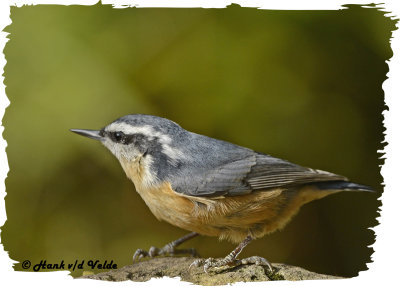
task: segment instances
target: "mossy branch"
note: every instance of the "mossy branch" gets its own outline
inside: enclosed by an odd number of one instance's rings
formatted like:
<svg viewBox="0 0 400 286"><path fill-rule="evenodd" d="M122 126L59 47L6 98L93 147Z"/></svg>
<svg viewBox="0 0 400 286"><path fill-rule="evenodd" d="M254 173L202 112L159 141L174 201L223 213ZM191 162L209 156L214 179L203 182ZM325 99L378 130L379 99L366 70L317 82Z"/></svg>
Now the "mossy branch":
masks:
<svg viewBox="0 0 400 286"><path fill-rule="evenodd" d="M202 267L193 267L189 270L189 266L196 258L182 257L163 257L146 260L111 271L97 274L83 276L81 278L114 281L123 281L127 280L138 281L147 281L154 277L158 278L166 276L171 277L180 277L183 281L187 281L199 285L224 285L231 283L243 281L248 282L279 280L306 280L329 279L344 278L311 272L299 267L276 263L272 264L275 270L272 273L262 266L252 265L244 265L233 268L223 269L219 271L213 271L208 274L204 272Z"/></svg>

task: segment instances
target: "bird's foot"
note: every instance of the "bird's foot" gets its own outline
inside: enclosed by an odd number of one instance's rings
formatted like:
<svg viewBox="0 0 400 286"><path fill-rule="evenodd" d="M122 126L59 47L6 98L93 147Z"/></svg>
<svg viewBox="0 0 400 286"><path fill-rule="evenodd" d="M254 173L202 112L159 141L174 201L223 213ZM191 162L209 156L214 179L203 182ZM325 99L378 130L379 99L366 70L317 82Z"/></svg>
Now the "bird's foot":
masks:
<svg viewBox="0 0 400 286"><path fill-rule="evenodd" d="M194 266L199 267L203 265L204 272L209 273L209 269L216 268L220 268L224 266L233 267L234 267L247 264L254 264L256 265L267 266L271 272L273 270L271 265L264 257L254 256L242 259L237 259L232 257L228 255L227 257L223 258L216 259L214 258L202 259L198 259L193 262L189 267L189 269Z"/></svg>
<svg viewBox="0 0 400 286"><path fill-rule="evenodd" d="M147 251L141 249L137 249L133 257L133 262L141 259L145 257L151 257L151 258L159 256L163 256L167 255L172 256L189 254L193 257L199 257L198 253L194 248L184 249L176 249L176 247L188 240L198 235L197 233L192 232L178 239L167 244L161 249L153 246Z"/></svg>
<svg viewBox="0 0 400 286"><path fill-rule="evenodd" d="M154 247L154 246L150 247L149 251L146 251L142 249L137 249L134 254L133 257L133 262L138 261L145 257L148 257L153 258L159 256L173 256L190 254L193 257L199 257L198 253L197 252L194 248L184 249L177 249L169 244L168 244L161 248Z"/></svg>

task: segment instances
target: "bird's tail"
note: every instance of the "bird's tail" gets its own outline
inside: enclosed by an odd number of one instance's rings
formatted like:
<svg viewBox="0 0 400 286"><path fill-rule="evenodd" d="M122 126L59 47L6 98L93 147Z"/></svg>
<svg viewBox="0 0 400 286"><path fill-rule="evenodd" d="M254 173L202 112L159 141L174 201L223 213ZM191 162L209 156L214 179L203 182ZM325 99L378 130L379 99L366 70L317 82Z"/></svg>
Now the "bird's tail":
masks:
<svg viewBox="0 0 400 286"><path fill-rule="evenodd" d="M371 187L346 181L327 181L323 182L317 182L312 184L314 185L321 190L333 190L354 191L359 191L376 192Z"/></svg>

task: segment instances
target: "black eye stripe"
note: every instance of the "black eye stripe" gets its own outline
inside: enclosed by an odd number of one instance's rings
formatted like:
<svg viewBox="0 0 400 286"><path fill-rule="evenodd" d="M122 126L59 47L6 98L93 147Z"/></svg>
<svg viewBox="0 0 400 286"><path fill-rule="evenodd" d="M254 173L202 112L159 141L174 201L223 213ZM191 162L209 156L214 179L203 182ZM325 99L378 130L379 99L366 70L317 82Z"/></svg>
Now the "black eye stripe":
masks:
<svg viewBox="0 0 400 286"><path fill-rule="evenodd" d="M102 128L99 133L100 136L104 137L106 134L107 133L104 128Z"/></svg>
<svg viewBox="0 0 400 286"><path fill-rule="evenodd" d="M104 133L114 142L117 143L121 143L126 145L130 144L141 145L146 141L146 137L145 135L140 133L130 134L126 134L121 131L109 131Z"/></svg>
<svg viewBox="0 0 400 286"><path fill-rule="evenodd" d="M132 143L136 143L138 140L137 141L138 134L126 134L121 131L109 131L107 132L106 133L107 137L109 137L113 142L117 143L121 143L127 145Z"/></svg>

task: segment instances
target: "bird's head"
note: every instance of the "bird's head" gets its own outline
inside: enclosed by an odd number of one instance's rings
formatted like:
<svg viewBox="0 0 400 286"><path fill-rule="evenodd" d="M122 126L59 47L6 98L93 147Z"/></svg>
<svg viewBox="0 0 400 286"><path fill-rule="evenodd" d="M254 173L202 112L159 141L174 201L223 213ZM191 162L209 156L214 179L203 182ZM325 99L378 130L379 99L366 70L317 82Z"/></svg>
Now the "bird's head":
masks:
<svg viewBox="0 0 400 286"><path fill-rule="evenodd" d="M146 169L153 181L159 180L162 175L158 170L169 167L177 166L185 157L182 146L187 131L174 122L167 119L149 115L136 114L121 117L111 123L100 130L75 129L71 129L71 131L89 138L101 141L115 156L120 162L129 177L133 177L128 174L132 168L135 173L137 168L142 168L143 173ZM155 163L160 166L156 168Z"/></svg>

